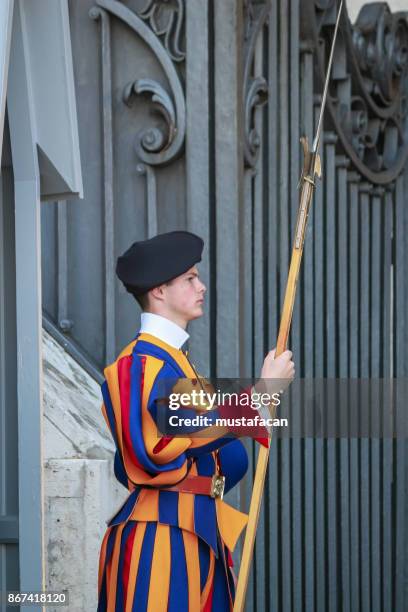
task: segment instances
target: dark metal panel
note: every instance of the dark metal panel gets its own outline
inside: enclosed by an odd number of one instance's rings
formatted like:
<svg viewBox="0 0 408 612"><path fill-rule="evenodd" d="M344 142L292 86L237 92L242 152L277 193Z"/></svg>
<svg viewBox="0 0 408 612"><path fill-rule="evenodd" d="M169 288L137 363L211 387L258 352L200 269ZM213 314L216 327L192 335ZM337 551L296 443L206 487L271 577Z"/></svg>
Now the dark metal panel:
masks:
<svg viewBox="0 0 408 612"><path fill-rule="evenodd" d="M349 318L349 345L350 349L349 360L350 378L357 378L359 365L358 358L359 347L358 342L359 318L359 287L360 277L358 264L359 260L359 187L360 175L355 172L348 172L349 190L348 204L349 208L349 295L350 299ZM356 611L360 606L360 539L359 518L360 514L359 483L359 440L353 437L349 442L350 452L349 458L350 482L350 601L351 610ZM357 432L358 414L350 414L350 425Z"/></svg>
<svg viewBox="0 0 408 612"><path fill-rule="evenodd" d="M1 544L14 544L18 543L18 517L9 515L5 517L0 517L0 540Z"/></svg>
<svg viewBox="0 0 408 612"><path fill-rule="evenodd" d="M288 194L290 199L290 225L291 229L289 241L290 249L292 249L299 198L298 184L302 160L299 146L301 109L300 104L299 78L300 74L299 49L299 15L300 5L298 0L291 0L289 7L289 55L290 77L288 93L290 101L290 185ZM305 560L303 555L304 537L304 495L302 489L302 482L306 475L304 468L304 440L294 438L291 443L292 463L292 568L292 590L293 598L292 605L295 610L303 607L304 578L304 566ZM311 268L313 253L313 247L307 237L303 256L304 260L298 288L299 294L294 306L290 348L297 357L297 367L298 375L305 375L305 371L312 369L312 359L306 353L308 343L303 341L304 336L308 335L310 341L313 328L310 294L306 294L306 290L311 288L305 282L305 276L312 280ZM300 411L296 410L292 419L294 427L300 426L301 416ZM295 406L300 399L295 392L294 398ZM307 233L310 237L312 226L308 224Z"/></svg>
<svg viewBox="0 0 408 612"><path fill-rule="evenodd" d="M79 137L84 187L84 201L71 201L67 211L67 257L69 263L67 277L67 304L65 310L67 319L73 323L71 334L99 365L102 361L105 349L104 325L104 292L102 284L102 277L104 255L101 238L103 234L102 206L104 195L102 189L102 167L103 151L101 135L101 116L99 42L99 30L88 16L88 11L93 3L89 0L79 3L69 2L71 35L79 128ZM49 276L55 271L52 288L43 294L45 311L51 315L58 326L58 301L62 296L58 294L58 268L53 267L63 255L63 245L43 266L43 286L49 282ZM47 221L49 217L55 217L58 213L51 202L42 207L42 250L47 252L49 241L58 244L58 230L57 221ZM84 297L90 309L84 308ZM48 229L53 228L54 236Z"/></svg>
<svg viewBox="0 0 408 612"><path fill-rule="evenodd" d="M299 145L300 108L299 79L300 72L299 65L299 1L291 0L288 8L288 2L281 2L282 27L287 28L288 36L282 39L282 50L286 44L288 72L283 81L283 85L287 87L285 98L289 105L285 110L290 109L288 116L289 127L288 140L284 143L288 150L288 191L282 193L282 204L287 206L289 210L290 222L288 226L289 232L289 255L291 254L299 201L299 194L297 186L299 180L301 164L301 153ZM309 268L308 264L311 250L310 240L305 240L303 265L299 276L298 298L294 305L291 333L291 339L288 347L304 362L301 333L305 323L304 284L304 274ZM294 597L293 605L297 605L298 592ZM312 228L308 224L307 234L311 234ZM301 365L301 374L305 366ZM283 19L283 10L286 14Z"/></svg>
<svg viewBox="0 0 408 612"><path fill-rule="evenodd" d="M381 570L382 596L381 609L385 612L391 612L393 609L392 596L393 598L393 564L392 535L394 527L393 508L393 452L394 440L385 438L382 442L382 469L383 475L381 507L381 530L380 534L381 538Z"/></svg>
<svg viewBox="0 0 408 612"><path fill-rule="evenodd" d="M254 280L255 268L259 263L258 258L254 266L253 248L255 248L253 232L254 226L253 205L253 179L251 170L246 170L244 177L244 193L241 217L243 226L247 230L242 233L241 244L242 256L242 274L241 278L242 288L241 311L240 316L242 323L242 336L241 340L242 354L242 362L241 367L243 375L249 377L253 375L254 371L254 319L253 315L254 303Z"/></svg>
<svg viewBox="0 0 408 612"><path fill-rule="evenodd" d="M115 277L114 260L134 240L143 238L158 230L163 231L186 225L184 160L175 160L180 153L185 131L184 97L181 92L184 73L184 54L178 48L177 32L172 32L166 40L175 53L180 53L173 64L161 37L153 34L148 17L143 16L140 5L131 10L121 3L86 0L80 3L70 2L70 12L77 90L82 158L85 184L85 201L79 206L72 205L68 212L67 254L69 262L67 320L72 322L71 336L102 367L130 338L137 328L139 308L133 298L129 296ZM175 130L163 120L160 112L168 100L168 114L176 113ZM161 107L158 114L151 102L152 86L157 88ZM163 136L165 151L149 156L143 146L152 146L156 152ZM168 132L175 135L170 147L165 145ZM46 305L47 312L54 313L57 305ZM82 308L85 291L89 310ZM51 299L56 299L56 291L49 293ZM169 163L168 168L160 165L164 161ZM180 33L184 32L182 23Z"/></svg>
<svg viewBox="0 0 408 612"><path fill-rule="evenodd" d="M337 216L336 220L337 232L338 253L337 264L338 272L337 295L338 313L337 320L338 332L336 337L343 340L339 343L339 348L338 375L342 378L347 377L349 372L349 354L350 356L348 329L349 321L349 299L348 280L349 276L348 271L349 253L348 248L349 220L347 190L347 169L350 163L346 156L339 155L336 157L337 175L337 189L336 198Z"/></svg>
<svg viewBox="0 0 408 612"><path fill-rule="evenodd" d="M280 239L279 202L279 167L280 153L278 145L278 137L280 133L279 110L279 101L278 97L280 89L279 72L279 35L280 27L278 15L279 7L277 2L271 2L269 17L268 53L268 75L269 94L267 106L267 149L266 153L268 190L267 197L267 284L268 292L267 296L268 314L266 323L267 329L268 347L276 346L278 320L281 306L281 297L279 291L279 245ZM281 463L280 454L281 442L275 439L271 441L271 446L269 464L269 476L266 482L266 494L269 510L269 529L268 536L269 572L268 576L269 590L269 608L274 611L282 609L281 558L281 512L280 495Z"/></svg>
<svg viewBox="0 0 408 612"><path fill-rule="evenodd" d="M267 328L268 346L275 346L278 330L278 325L281 303L279 292L279 241L280 234L279 205L279 170L280 152L278 146L278 135L280 135L279 106L278 94L279 90L279 58L278 35L279 30L278 15L278 3L272 1L269 16L269 32L267 46L267 76L269 91L266 120L267 136L266 142L267 184L267 204L266 208L267 228L266 250L267 254L267 285L268 291L267 302L269 310L266 322Z"/></svg>
<svg viewBox="0 0 408 612"><path fill-rule="evenodd" d="M328 545L327 540L327 524L326 501L326 475L327 471L326 458L326 444L324 440L320 438L315 441L315 494L316 500L315 504L316 544L316 572L315 576L316 592L316 610L319 612L324 612L327 608L326 602L327 598L327 552Z"/></svg>
<svg viewBox="0 0 408 612"><path fill-rule="evenodd" d="M109 16L104 10L100 12L101 27L101 69L102 93L103 141L103 190L104 196L103 203L104 255L104 313L105 317L104 324L104 336L105 340L104 355L106 362L109 363L113 361L116 353L115 338L115 277L114 273L115 265L114 239L115 231L114 206L114 181L113 134L112 89L113 85L112 78L111 26Z"/></svg>
<svg viewBox="0 0 408 612"><path fill-rule="evenodd" d="M19 549L17 544L7 544L7 546L0 546L0 570L3 584L7 585L7 590L19 590ZM19 610L19 608L4 607L0 610L4 612Z"/></svg>
<svg viewBox="0 0 408 612"><path fill-rule="evenodd" d="M314 511L313 516L306 516L306 534L314 531L315 564L306 562L306 571L313 574L309 580L306 574L307 604L308 609L322 611L326 609L326 544L325 523L326 519L325 506L325 442L320 438L313 441L313 459L314 463L306 473L305 478L312 476L310 469L314 471L311 489L306 486L306 505ZM324 313L324 248L324 198L324 188L322 184L318 184L315 195L311 220L313 224L313 254L314 296L313 300L314 312L314 345L313 356L315 377L323 377L325 324ZM313 95L312 67L310 67L308 78L304 80L307 88L307 95L304 106L313 108L314 122L314 130L317 126L321 97ZM313 62L312 48L306 45L305 50L310 56L309 64ZM309 360L312 358L309 352Z"/></svg>
<svg viewBox="0 0 408 612"><path fill-rule="evenodd" d="M57 260L58 270L58 319L59 325L62 330L70 330L70 323L68 320L68 263L67 240L67 201L62 201L57 204L56 217L57 215L57 234L58 256Z"/></svg>
<svg viewBox="0 0 408 612"><path fill-rule="evenodd" d="M408 366L406 361L408 338L407 305L406 268L408 256L407 237L406 233L407 229L406 191L408 184L408 172L406 171L396 182L396 200L394 218L394 246L393 250L394 260L394 305L395 328L399 332L395 334L394 351L394 371L396 376L406 376L408 371Z"/></svg>
<svg viewBox="0 0 408 612"><path fill-rule="evenodd" d="M361 600L361 604L363 612L371 610L370 568L370 563L366 562L371 558L370 523L371 514L370 509L370 503L369 470L370 466L369 451L369 440L362 439L360 449L360 467L361 471L360 482L360 506L361 510L360 519L361 545L360 570L361 576L361 590L360 594Z"/></svg>
<svg viewBox="0 0 408 612"><path fill-rule="evenodd" d="M327 523L328 575L328 605L329 609L334 611L338 609L339 605L339 584L338 577L340 557L339 552L339 543L338 536L340 516L340 502L338 494L338 485L340 474L337 458L337 440L333 439L327 439L327 505L326 509L327 515Z"/></svg>
<svg viewBox="0 0 408 612"><path fill-rule="evenodd" d="M279 160L278 164L279 174L279 187L277 204L279 236L278 245L278 306L280 314L283 301L285 285L285 280L287 276L291 244L291 220L290 211L292 207L290 196L290 183L291 179L290 164L290 114L288 113L290 88L289 77L290 56L289 39L289 16L287 8L287 2L281 0L277 2L279 23L278 32L279 95L278 99L279 119ZM279 569L279 573L281 600L281 609L291 610L293 605L292 588L292 572L293 568L292 553L292 493L291 440L280 440L280 494L281 514L280 531L281 563ZM289 346L292 346L292 333L289 338Z"/></svg>
<svg viewBox="0 0 408 612"><path fill-rule="evenodd" d="M209 4L207 0L192 0L186 4L186 102L187 110L186 152L187 214L187 228L201 236L205 243L203 258L199 266L200 276L207 287L205 315L191 325L191 342L194 347L194 356L200 372L209 374L211 370L211 355L210 348L212 341L210 336L211 326L211 305L213 298L210 282L210 256L215 238L215 228L210 226L210 209L213 205L213 196L210 173L210 146L211 128L209 120L212 88L210 89L213 67L212 49L210 44L213 25L210 21Z"/></svg>
<svg viewBox="0 0 408 612"><path fill-rule="evenodd" d="M325 323L325 254L325 248L326 240L324 220L325 219L324 184L320 184L316 189L313 208L313 236L314 286L314 328L315 332L314 337L314 375L319 378L324 376L325 350L325 338L326 334ZM315 129L317 128L321 97L313 98L313 92L309 93L308 105L313 104Z"/></svg>
<svg viewBox="0 0 408 612"><path fill-rule="evenodd" d="M406 359L407 353L407 305L406 266L408 258L407 238L408 220L406 201L406 195L408 187L408 172L406 168L404 174L399 177L396 182L396 195L394 225L394 288L395 304L394 308L395 322L395 327L398 331L395 339L394 370L397 377L406 377L408 368ZM398 437L395 442L394 492L395 498L395 530L394 534L395 556L394 601L394 610L405 610L408 604L407 581L407 570L408 530L406 524L406 518L408 510L408 501L407 488L408 484L407 471L408 450L407 440ZM396 398L396 428L406 417L406 397L400 392Z"/></svg>
<svg viewBox="0 0 408 612"><path fill-rule="evenodd" d="M291 440L284 439L280 441L280 465L279 476L281 481L280 488L281 523L280 528L281 532L280 545L281 564L279 570L279 577L281 584L281 593L282 609L287 610L292 610L292 580L291 582L292 566L292 511L291 494L292 490L291 449Z"/></svg>
<svg viewBox="0 0 408 612"><path fill-rule="evenodd" d="M349 209L349 223L347 229L349 233L349 254L348 267L349 289L350 296L349 305L349 323L348 327L349 343L349 367L350 377L354 378L358 377L359 371L359 297L360 292L359 257L360 256L359 249L359 187L360 175L354 171L348 173L349 186L348 199L347 205Z"/></svg>
<svg viewBox="0 0 408 612"><path fill-rule="evenodd" d="M264 240L265 230L264 226L265 186L265 176L264 178L266 144L264 124L266 115L264 106L257 106L254 111L254 128L259 140L259 158L254 169L246 171L253 173L253 276L253 315L254 327L253 350L254 354L253 365L253 375L259 375L265 355L265 351L271 349L265 341L265 299L266 295L265 284L265 260L264 256L265 246ZM260 77L264 72L264 61L267 30L263 27L257 38L254 56L254 75Z"/></svg>
<svg viewBox="0 0 408 612"><path fill-rule="evenodd" d="M5 123L2 153L2 163L0 179L0 492L0 591L19 589L18 516L19 510L18 481L19 460L18 462L17 401L16 306L14 204L14 185L8 124L7 119Z"/></svg>
<svg viewBox="0 0 408 612"><path fill-rule="evenodd" d="M360 376L364 378L369 377L370 371L369 365L370 347L370 340L369 325L370 319L369 315L370 293L370 276L368 272L370 269L370 246L369 242L370 212L368 193L370 189L370 185L364 182L360 184L360 191L361 195L360 202L360 264L361 284L359 323L360 333L359 337L360 341L360 368L359 372Z"/></svg>
<svg viewBox="0 0 408 612"><path fill-rule="evenodd" d="M327 238L325 255L326 261L326 343L327 348L326 359L328 377L335 377L337 373L337 353L338 347L336 339L337 297L336 292L337 272L336 267L338 247L336 237L336 199L330 196L336 193L337 184L335 151L336 135L330 132L325 134L325 156L326 182L326 222L325 233ZM339 603L338 594L338 566L339 560L338 539L339 517L338 481L339 473L337 459L337 441L331 437L326 441L327 481L327 553L328 557L327 578L327 606L335 612L338 608Z"/></svg>
<svg viewBox="0 0 408 612"><path fill-rule="evenodd" d="M325 228L324 221L325 217L324 184L316 189L313 209L313 226L314 232L313 236L315 292L314 300L315 338L314 356L315 360L314 374L318 378L323 377L325 360L325 338L326 334L325 323L325 270L324 266L326 245L325 238ZM312 493L315 500L315 577L313 590L315 598L315 609L319 612L326 611L326 592L327 586L326 557L327 551L326 528L327 515L325 510L326 500L326 457L325 440L319 438L314 441L315 487ZM315 128L317 126L321 97L309 98L309 103L313 103Z"/></svg>
<svg viewBox="0 0 408 612"><path fill-rule="evenodd" d="M54 203L48 202L43 202L41 208L41 244L42 284L43 312L46 312L54 321L58 322L58 292L56 280L58 273L58 235L56 230L57 218L57 208Z"/></svg>
<svg viewBox="0 0 408 612"><path fill-rule="evenodd" d="M253 202L252 198L253 190L253 179L251 171L247 170L244 176L244 187L243 208L241 216L243 227L248 228L241 235L242 263L242 274L241 278L242 288L241 311L240 316L242 323L242 334L241 343L242 351L241 370L244 376L253 376L254 342L253 308L254 304L253 279L254 268L253 251L254 246L253 233L253 217L252 212ZM263 547L264 535L264 511L262 506L260 514L260 521L258 534L255 542L254 555L254 561L251 571L251 575L247 593L247 601L251 610L256 608L256 598L259 591L259 597L264 597L263 589L255 587L259 565L259 553ZM257 449L252 441L248 439L247 446L249 463L247 481L241 496L242 507L248 512L251 500L253 476L255 472L257 459Z"/></svg>
<svg viewBox="0 0 408 612"><path fill-rule="evenodd" d="M214 99L213 112L214 130L211 134L212 173L214 205L211 220L214 225L211 229L213 254L211 265L212 285L214 293L213 306L213 372L223 376L231 377L248 374L246 359L252 359L252 337L250 347L243 345L244 336L243 317L250 311L251 288L243 283L251 283L251 270L243 270L246 255L242 224L245 220L244 201L249 205L250 200L245 200L243 159L244 155L244 119L242 113L244 52L243 48L244 22L243 2L228 1L223 3L211 2L213 57L213 81L212 88ZM249 487L252 480L252 445L248 446L249 454ZM254 585L252 579L247 595L248 601L254 603ZM249 492L242 489L241 502L247 505ZM251 238L246 236L247 244L251 245Z"/></svg>
<svg viewBox="0 0 408 612"><path fill-rule="evenodd" d="M381 483L380 518L381 555L382 559L381 567L382 583L382 611L389 612L393 609L392 598L393 582L392 559L393 555L392 546L392 534L394 526L393 511L393 454L394 440L387 438L381 441L383 482ZM392 378L391 347L393 332L391 313L392 293L392 243L394 202L391 190L387 189L385 193L382 205L381 226L381 242L383 246L382 269L383 284L382 301L382 336L381 340L382 378ZM385 401L389 400L385 397Z"/></svg>
<svg viewBox="0 0 408 612"><path fill-rule="evenodd" d="M263 212L264 202L264 178L263 174L264 164L264 106L255 108L254 115L254 128L259 136L259 148L260 154L257 164L253 170L247 170L246 174L253 173L252 185L253 235L252 258L249 260L253 262L253 287L250 292L253 297L252 311L253 329L252 351L244 345L244 352L253 353L253 361L252 376L259 376L265 354L265 332L264 325L265 317L264 306L265 302L264 271L264 216ZM264 496L260 517L259 528L255 550L255 587L257 591L256 610L263 610L269 608L267 582L267 558L265 544L270 524L266 496ZM254 54L254 73L255 77L263 74L264 47L264 36L266 32L263 27L257 38Z"/></svg>
<svg viewBox="0 0 408 612"><path fill-rule="evenodd" d="M381 279L381 264L382 252L381 229L381 217L383 188L376 188L372 193L370 205L371 209L371 226L370 230L371 250L371 302L370 306L371 366L370 374L372 378L379 378L381 374L380 369L380 315L381 309L380 296L383 290ZM380 440L374 436L370 441L370 480L371 510L370 535L371 539L371 610L376 611L381 610L381 591L382 587L381 578L380 529L380 481L381 477L380 464ZM373 427L379 422L379 396L373 390L371 397L371 416Z"/></svg>
<svg viewBox="0 0 408 612"><path fill-rule="evenodd" d="M391 312L392 304L392 270L393 216L394 203L392 193L394 188L385 190L382 207L381 230L382 231L381 242L383 251L381 260L382 270L382 283L383 287L382 298L382 326L380 343L381 347L380 358L381 356L381 376L385 378L393 377L391 357L391 348L394 334L393 323Z"/></svg>
<svg viewBox="0 0 408 612"><path fill-rule="evenodd" d="M302 336L299 347L294 347L300 359L298 374L308 378L312 377L314 373L316 344L315 335L314 303L315 293L315 280L314 267L316 263L314 259L314 238L316 231L314 226L316 221L315 208L315 201L310 210L303 255L303 273L299 289L304 289L298 302L302 312ZM302 130L308 137L309 142L313 141L314 123L314 110L312 85L313 81L313 56L309 49L303 51L301 57L301 67L302 81L301 95L302 119L300 123ZM321 192L322 187L321 182L317 180L316 192ZM299 200L299 192L297 188L294 195L298 206ZM298 164L295 169L298 177L302 165ZM301 156L301 147L297 141L297 153ZM303 164L303 158L300 163ZM294 233L292 231L292 240Z"/></svg>
<svg viewBox="0 0 408 612"><path fill-rule="evenodd" d="M367 272L370 268L370 254L369 231L371 221L370 212L369 190L370 186L366 183L360 183L360 243L361 247L360 254L361 287L360 310L360 376L367 379L369 375L369 314L370 278ZM370 492L369 487L370 479L369 466L369 439L361 439L360 444L360 514L359 518L361 539L360 574L361 578L360 582L361 590L360 595L362 612L368 612L371 608L370 571L370 564L366 562L371 556L370 543Z"/></svg>
<svg viewBox="0 0 408 612"><path fill-rule="evenodd" d="M383 256L383 244L381 238L381 221L382 199L384 191L382 188L376 188L372 191L371 206L371 216L372 222L370 235L371 243L371 259L370 263L371 277L370 332L371 343L370 358L370 372L371 376L376 378L381 375L380 366L380 351L382 350L381 339L381 307L380 296L384 290L381 271L381 263Z"/></svg>
<svg viewBox="0 0 408 612"><path fill-rule="evenodd" d="M243 21L243 9L242 1L227 0L222 3L214 2L215 44L215 141L216 150L215 173L217 206L216 213L216 251L217 315L216 337L217 351L217 372L227 377L240 375L240 301L242 294L240 267L241 255L239 246L241 229L239 217L243 202L243 120L241 112L242 72L243 59L241 46ZM229 350L224 350L227 345Z"/></svg>
<svg viewBox="0 0 408 612"><path fill-rule="evenodd" d="M316 536L315 523L315 514L316 510L315 499L315 441L307 438L304 442L304 469L301 477L307 480L308 486L304 488L304 546L305 550L304 559L304 609L308 612L314 612L316 607L315 578L316 574L315 553L315 540ZM308 240L308 250L305 254L305 271L303 279L304 285L304 308L305 312L304 321L304 376L310 378L314 376L315 356L316 349L315 330L314 305L315 287L315 267L314 255L315 251L314 238L316 231L315 201L309 215L309 222L311 230ZM314 110L312 86L313 82L313 56L310 48L302 48L300 69L301 79L300 95L301 99L301 111L302 115L301 124L310 141L313 137L314 123ZM321 193L321 184L317 184L317 192Z"/></svg>
<svg viewBox="0 0 408 612"><path fill-rule="evenodd" d="M347 171L349 161L346 156L338 155L336 159L337 171L337 210L338 270L338 285L337 289L338 315L338 337L343 339L340 343L338 374L340 378L347 378L349 373L349 349L348 322L349 308L348 273L349 251L348 235L349 225ZM340 561L341 587L340 591L341 607L344 612L350 611L350 516L349 512L350 496L349 464L350 460L350 441L342 438L338 441L339 451L339 478L340 482L339 503L339 544L341 552ZM340 388L339 401L339 410L347 411L348 399L345 389Z"/></svg>
<svg viewBox="0 0 408 612"><path fill-rule="evenodd" d="M336 285L337 274L336 273L337 259L336 220L336 200L334 196L336 192L335 149L335 145L337 141L337 136L331 132L325 132L324 162L326 180L325 183L325 223L324 230L326 238L325 263L325 296L326 300L325 309L325 335L326 349L325 358L326 368L325 375L329 377L335 377L337 373L337 357L338 345L336 335L337 324Z"/></svg>
<svg viewBox="0 0 408 612"><path fill-rule="evenodd" d="M269 562L268 566L269 572L268 580L269 588L269 605L271 610L281 610L280 568L280 525L279 521L280 511L279 486L280 472L280 460L279 449L280 445L277 439L271 440L270 458L268 471L269 477L266 483L266 498L268 503L269 513L268 547L267 552L269 556Z"/></svg>

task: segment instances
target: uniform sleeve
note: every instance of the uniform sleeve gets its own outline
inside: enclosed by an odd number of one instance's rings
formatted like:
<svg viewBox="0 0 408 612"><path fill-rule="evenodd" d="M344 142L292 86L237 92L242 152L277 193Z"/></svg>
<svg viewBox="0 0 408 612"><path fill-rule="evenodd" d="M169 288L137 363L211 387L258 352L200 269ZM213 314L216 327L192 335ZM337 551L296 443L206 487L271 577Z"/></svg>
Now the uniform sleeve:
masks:
<svg viewBox="0 0 408 612"><path fill-rule="evenodd" d="M142 356L130 353L122 356L104 370L105 380L102 387L105 410L104 414L116 446L117 455L115 459L118 480L122 481L124 473L132 483L143 484L165 484L167 472L174 481L185 474L187 458L185 452L190 443L188 439L179 439L172 446L171 451L163 462L157 461L152 452L153 447L158 441L156 426L147 410L148 400L158 372L162 369L163 362L150 356Z"/></svg>
<svg viewBox="0 0 408 612"><path fill-rule="evenodd" d="M262 425L249 425L243 423L253 422L255 418L264 418L259 411L250 407L252 387L241 391L235 403L217 406L209 411L196 404L185 407L171 401L171 392L177 388L179 399L182 392L187 391L187 401L191 396L189 392L193 390L190 379L177 379L170 365L165 364L157 377L157 382L152 391L149 401L149 411L162 437L153 452L158 454L175 438L190 438L190 445L186 452L186 456L196 456L216 450L232 442L238 437L251 437L264 446L268 445L268 430Z"/></svg>
<svg viewBox="0 0 408 612"><path fill-rule="evenodd" d="M128 479L129 489L131 483L157 485L177 481L185 476L189 457L215 450L232 442L236 438L227 429L215 426L211 426L202 430L199 437L192 432L182 435L163 435L157 426L155 409L162 387L159 382L168 377L175 379L175 372L169 369L168 364L155 357L132 353L121 356L115 363L104 369L105 379L102 387L104 414L116 446L115 467L115 475L122 484Z"/></svg>
<svg viewBox="0 0 408 612"><path fill-rule="evenodd" d="M179 379L170 365L164 364L157 376L148 400L148 411L155 425L156 433L159 437L152 449L152 454L156 461L160 461L172 455L172 449L182 441L186 442L185 457L197 456L220 448L235 440L235 435L226 427L222 427L216 424L216 420L221 416L220 412L217 408L210 411L197 411L190 407L182 407L172 410L169 405L169 393L175 382ZM201 424L179 425L171 425L171 417L192 419L199 415L206 417L205 425Z"/></svg>
<svg viewBox="0 0 408 612"><path fill-rule="evenodd" d="M106 423L115 444L116 448L114 455L114 473L116 478L125 488L129 489L130 487L125 468L124 469L123 459L118 449L118 441L116 427L113 410L106 381L105 380L101 388L104 400L102 404L101 410Z"/></svg>

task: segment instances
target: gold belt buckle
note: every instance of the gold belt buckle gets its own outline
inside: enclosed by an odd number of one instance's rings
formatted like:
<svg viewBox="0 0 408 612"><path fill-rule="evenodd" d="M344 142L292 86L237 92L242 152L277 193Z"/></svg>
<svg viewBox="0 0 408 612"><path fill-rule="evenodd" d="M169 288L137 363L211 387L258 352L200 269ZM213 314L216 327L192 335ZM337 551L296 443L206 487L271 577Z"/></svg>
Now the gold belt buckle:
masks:
<svg viewBox="0 0 408 612"><path fill-rule="evenodd" d="M225 486L225 476L220 475L215 473L212 477L211 492L211 497L223 499L224 490Z"/></svg>

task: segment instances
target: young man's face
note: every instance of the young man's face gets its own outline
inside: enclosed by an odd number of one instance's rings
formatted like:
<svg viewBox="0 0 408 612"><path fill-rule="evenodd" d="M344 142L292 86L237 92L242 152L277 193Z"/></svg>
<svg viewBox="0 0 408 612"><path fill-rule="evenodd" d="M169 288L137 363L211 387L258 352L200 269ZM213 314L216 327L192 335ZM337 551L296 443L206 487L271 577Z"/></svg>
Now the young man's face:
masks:
<svg viewBox="0 0 408 612"><path fill-rule="evenodd" d="M168 315L177 320L188 322L203 315L203 306L206 287L200 279L197 267L193 266L186 272L161 287L162 294L162 305Z"/></svg>

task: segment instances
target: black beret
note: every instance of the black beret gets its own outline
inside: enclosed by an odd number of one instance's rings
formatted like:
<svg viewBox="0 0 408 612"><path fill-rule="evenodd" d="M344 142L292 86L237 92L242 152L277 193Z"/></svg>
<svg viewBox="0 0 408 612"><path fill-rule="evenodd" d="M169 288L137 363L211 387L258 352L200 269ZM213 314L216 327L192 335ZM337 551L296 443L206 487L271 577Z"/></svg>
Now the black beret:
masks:
<svg viewBox="0 0 408 612"><path fill-rule="evenodd" d="M175 231L157 235L150 239L133 243L117 260L116 273L129 292L135 295L141 295L151 289L171 280L184 273L195 264L200 261L204 244L202 238L188 231Z"/></svg>

